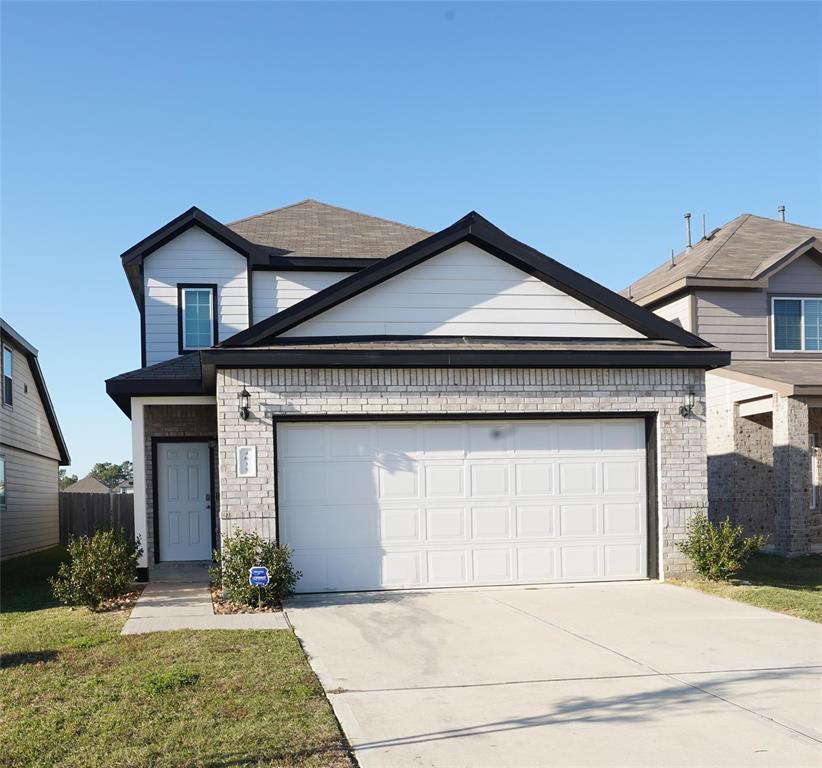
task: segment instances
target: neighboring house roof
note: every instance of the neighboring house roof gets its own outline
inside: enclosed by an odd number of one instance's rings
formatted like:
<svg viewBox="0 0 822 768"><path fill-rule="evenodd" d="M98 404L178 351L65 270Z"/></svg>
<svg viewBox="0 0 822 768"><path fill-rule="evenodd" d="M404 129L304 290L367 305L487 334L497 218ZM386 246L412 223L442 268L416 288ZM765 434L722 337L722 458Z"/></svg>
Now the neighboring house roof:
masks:
<svg viewBox="0 0 822 768"><path fill-rule="evenodd" d="M225 225L195 206L176 217L121 254L121 260L138 307L142 307L142 290L141 265L146 257L193 226L197 226L246 258L250 269L258 268L356 270L364 267L426 237L429 233L424 230L310 200L300 202Z"/></svg>
<svg viewBox="0 0 822 768"><path fill-rule="evenodd" d="M39 395L60 456L60 465L71 465L70 457L45 381L38 359L38 350L18 333L6 322L0 318L0 334L21 352L27 359Z"/></svg>
<svg viewBox="0 0 822 768"><path fill-rule="evenodd" d="M746 213L732 220L675 257L673 265L669 261L632 283L620 293L643 305L653 303L690 286L716 287L763 287L762 281L804 253L809 253L822 264L822 230L765 218Z"/></svg>
<svg viewBox="0 0 822 768"><path fill-rule="evenodd" d="M226 224L228 228L254 243L283 249L295 257L316 258L321 257L382 259L425 238L432 233L422 229L341 208L310 199Z"/></svg>
<svg viewBox="0 0 822 768"><path fill-rule="evenodd" d="M802 360L769 360L767 361L735 361L730 365L715 372L722 376L772 389L785 396L806 395L822 395L822 361Z"/></svg>
<svg viewBox="0 0 822 768"><path fill-rule="evenodd" d="M81 479L62 490L66 493L101 493L110 494L110 489L106 485L91 475L87 475Z"/></svg>
<svg viewBox="0 0 822 768"><path fill-rule="evenodd" d="M221 342L216 348L228 348L257 346L352 297L377 285L463 242L470 242L491 254L573 297L651 339L667 339L687 347L711 347L709 343L688 332L508 235L476 212L472 211L449 227L347 278Z"/></svg>

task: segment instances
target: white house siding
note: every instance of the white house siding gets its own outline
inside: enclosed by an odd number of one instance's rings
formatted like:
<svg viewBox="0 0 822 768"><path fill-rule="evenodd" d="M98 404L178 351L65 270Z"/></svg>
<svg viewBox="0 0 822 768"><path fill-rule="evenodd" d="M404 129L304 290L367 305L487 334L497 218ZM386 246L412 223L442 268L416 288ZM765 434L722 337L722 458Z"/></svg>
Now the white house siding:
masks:
<svg viewBox="0 0 822 768"><path fill-rule="evenodd" d="M4 450L7 445L56 460L61 458L27 358L12 346L13 362L13 408L0 406L0 451Z"/></svg>
<svg viewBox="0 0 822 768"><path fill-rule="evenodd" d="M341 335L522 336L535 337L642 338L641 334L572 297L469 243L462 243L326 311L282 335L293 337Z"/></svg>
<svg viewBox="0 0 822 768"><path fill-rule="evenodd" d="M689 294L669 303L656 308L653 311L661 317L674 323L689 332L693 332L691 310L691 304L692 298Z"/></svg>
<svg viewBox="0 0 822 768"><path fill-rule="evenodd" d="M248 304L247 263L245 257L197 227L192 227L148 256L144 261L146 364L150 365L176 357L179 353L178 337L177 288L178 283L217 284L218 324L218 340L223 340L248 327Z"/></svg>
<svg viewBox="0 0 822 768"><path fill-rule="evenodd" d="M252 273L253 319L255 324L289 307L348 276L352 272L300 271L286 271L281 273L264 270L257 270Z"/></svg>
<svg viewBox="0 0 822 768"><path fill-rule="evenodd" d="M34 455L2 444L0 448L0 454L5 458L6 509L0 517L0 557L7 557L56 545L59 541L58 479L58 459Z"/></svg>

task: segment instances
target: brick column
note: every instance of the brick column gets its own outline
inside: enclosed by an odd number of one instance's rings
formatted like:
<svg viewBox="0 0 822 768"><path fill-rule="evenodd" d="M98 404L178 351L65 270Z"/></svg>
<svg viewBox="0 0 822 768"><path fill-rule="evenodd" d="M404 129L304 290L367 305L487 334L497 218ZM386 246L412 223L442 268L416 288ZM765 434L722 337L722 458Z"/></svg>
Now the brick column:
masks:
<svg viewBox="0 0 822 768"><path fill-rule="evenodd" d="M809 429L809 413L807 404L794 398L774 394L773 425L775 528L774 544L778 553L787 556L800 556L808 553L810 515L810 466L808 433Z"/></svg>

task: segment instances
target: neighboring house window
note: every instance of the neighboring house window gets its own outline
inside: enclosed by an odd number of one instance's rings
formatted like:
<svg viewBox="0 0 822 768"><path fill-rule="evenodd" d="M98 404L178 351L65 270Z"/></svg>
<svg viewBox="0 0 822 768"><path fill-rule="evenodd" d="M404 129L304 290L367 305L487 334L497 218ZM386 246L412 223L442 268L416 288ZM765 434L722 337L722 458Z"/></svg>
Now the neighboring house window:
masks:
<svg viewBox="0 0 822 768"><path fill-rule="evenodd" d="M178 286L179 312L180 331L179 335L180 345L180 352L202 349L213 346L216 342L216 301L217 287L210 285L191 285L189 286Z"/></svg>
<svg viewBox="0 0 822 768"><path fill-rule="evenodd" d="M5 474L5 457L0 456L0 512L6 512L6 497Z"/></svg>
<svg viewBox="0 0 822 768"><path fill-rule="evenodd" d="M822 298L773 298L772 302L773 342L773 350L777 352L810 351L822 351Z"/></svg>
<svg viewBox="0 0 822 768"><path fill-rule="evenodd" d="M2 359L3 389L2 393L3 405L12 406L13 402L13 355L10 347L3 345L2 350Z"/></svg>
<svg viewBox="0 0 822 768"><path fill-rule="evenodd" d="M810 509L817 509L819 500L818 498L819 492L819 460L818 435L815 433L809 433L810 460L811 466L811 492Z"/></svg>

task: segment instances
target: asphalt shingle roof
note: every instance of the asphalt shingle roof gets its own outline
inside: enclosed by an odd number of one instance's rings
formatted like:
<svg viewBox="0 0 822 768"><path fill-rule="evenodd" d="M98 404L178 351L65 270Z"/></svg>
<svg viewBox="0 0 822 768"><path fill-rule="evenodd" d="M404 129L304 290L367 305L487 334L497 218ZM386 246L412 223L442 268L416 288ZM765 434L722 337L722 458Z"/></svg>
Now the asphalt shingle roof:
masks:
<svg viewBox="0 0 822 768"><path fill-rule="evenodd" d="M179 380L196 380L201 378L200 352L192 352L149 366L122 373L108 381L143 380L149 380L153 381L162 380L172 381Z"/></svg>
<svg viewBox="0 0 822 768"><path fill-rule="evenodd" d="M308 199L288 206L239 220L225 226L255 244L281 249L289 255L297 257L374 258L385 258L429 236L431 232L422 229L367 215Z"/></svg>
<svg viewBox="0 0 822 768"><path fill-rule="evenodd" d="M707 278L721 280L753 280L813 237L822 242L822 230L765 218L746 213L737 217L695 244L691 250L681 252L674 260L674 267L668 261L634 282L620 293L638 301L685 278Z"/></svg>

